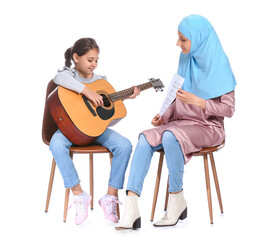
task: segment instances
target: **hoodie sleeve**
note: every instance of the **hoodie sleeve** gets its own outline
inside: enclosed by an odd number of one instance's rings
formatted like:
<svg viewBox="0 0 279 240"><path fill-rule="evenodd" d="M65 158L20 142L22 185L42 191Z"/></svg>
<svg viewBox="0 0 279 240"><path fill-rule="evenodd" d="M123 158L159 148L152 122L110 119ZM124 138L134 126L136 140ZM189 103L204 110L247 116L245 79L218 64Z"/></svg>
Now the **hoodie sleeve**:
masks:
<svg viewBox="0 0 279 240"><path fill-rule="evenodd" d="M82 92L85 86L85 85L76 79L76 73L73 71L66 69L63 70L58 72L53 79L56 84L66 88L74 91L80 93Z"/></svg>

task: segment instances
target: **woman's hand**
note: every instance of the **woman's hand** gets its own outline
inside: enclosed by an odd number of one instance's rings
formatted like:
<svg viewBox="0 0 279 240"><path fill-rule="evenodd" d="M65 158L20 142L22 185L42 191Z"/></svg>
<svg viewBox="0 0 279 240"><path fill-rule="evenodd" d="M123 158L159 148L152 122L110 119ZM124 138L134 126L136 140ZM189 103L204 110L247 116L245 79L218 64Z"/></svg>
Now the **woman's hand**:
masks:
<svg viewBox="0 0 279 240"><path fill-rule="evenodd" d="M152 125L156 127L157 126L161 126L163 123L163 117L162 117L158 114L153 118L151 124L152 122Z"/></svg>
<svg viewBox="0 0 279 240"><path fill-rule="evenodd" d="M188 92L181 89L179 89L176 94L176 97L181 101L187 104L195 105L205 110L206 102L204 99L200 98L197 96L193 94Z"/></svg>
<svg viewBox="0 0 279 240"><path fill-rule="evenodd" d="M82 94L86 96L88 99L92 101L95 107L97 107L103 105L103 100L102 96L93 91L86 87L85 87L82 92Z"/></svg>
<svg viewBox="0 0 279 240"><path fill-rule="evenodd" d="M133 99L137 97L140 93L140 89L134 86L133 85L134 89L134 93L130 96L127 98L125 99Z"/></svg>

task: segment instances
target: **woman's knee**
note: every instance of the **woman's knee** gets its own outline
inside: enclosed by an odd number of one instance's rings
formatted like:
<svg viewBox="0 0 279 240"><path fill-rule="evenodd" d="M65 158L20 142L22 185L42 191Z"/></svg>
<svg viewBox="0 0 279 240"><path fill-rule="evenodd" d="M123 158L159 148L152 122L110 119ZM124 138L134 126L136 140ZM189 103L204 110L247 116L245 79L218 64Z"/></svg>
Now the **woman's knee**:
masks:
<svg viewBox="0 0 279 240"><path fill-rule="evenodd" d="M151 146L148 141L147 141L145 136L144 134L140 134L137 145L137 149L138 148L142 150L147 150L151 148Z"/></svg>
<svg viewBox="0 0 279 240"><path fill-rule="evenodd" d="M173 133L170 131L165 131L162 136L162 143L163 147L169 145L167 144L177 143L177 140Z"/></svg>
<svg viewBox="0 0 279 240"><path fill-rule="evenodd" d="M140 134L138 141L138 143L142 144L143 145L149 145L148 140L147 142L146 138L144 134Z"/></svg>

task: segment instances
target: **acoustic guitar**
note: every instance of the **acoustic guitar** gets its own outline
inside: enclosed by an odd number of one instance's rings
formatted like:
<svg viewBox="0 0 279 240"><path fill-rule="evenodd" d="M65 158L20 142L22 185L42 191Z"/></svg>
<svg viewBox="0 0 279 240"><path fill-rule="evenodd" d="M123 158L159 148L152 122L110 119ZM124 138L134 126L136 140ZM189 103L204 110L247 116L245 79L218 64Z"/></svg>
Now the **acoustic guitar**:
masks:
<svg viewBox="0 0 279 240"><path fill-rule="evenodd" d="M103 97L103 105L98 107L94 106L93 102L83 95L63 87L59 86L48 96L47 103L51 114L54 120L61 131L73 144L81 146L90 144L99 136L104 132L109 125L113 125L126 116L127 112L122 100L132 95L134 91L134 87L117 92L115 90L109 82L103 79L99 79L92 83L84 84L89 89L99 94ZM152 78L146 83L136 86L142 91L153 87L156 91L160 90L161 92L164 86L160 79L154 79Z"/></svg>

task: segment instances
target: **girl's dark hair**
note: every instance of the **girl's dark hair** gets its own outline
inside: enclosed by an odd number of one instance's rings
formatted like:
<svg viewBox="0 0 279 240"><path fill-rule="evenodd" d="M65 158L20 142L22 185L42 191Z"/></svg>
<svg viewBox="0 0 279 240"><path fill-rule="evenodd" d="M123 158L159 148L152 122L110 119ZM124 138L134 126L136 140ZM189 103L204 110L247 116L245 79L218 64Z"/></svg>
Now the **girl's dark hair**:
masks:
<svg viewBox="0 0 279 240"><path fill-rule="evenodd" d="M77 40L73 46L67 49L65 53L64 52L65 62L65 66L67 67L71 67L72 63L71 64L71 60L73 60L73 54L75 53L79 56L81 56L85 54L90 50L92 49L96 49L99 53L99 47L96 42L93 38L82 38L78 40Z"/></svg>

